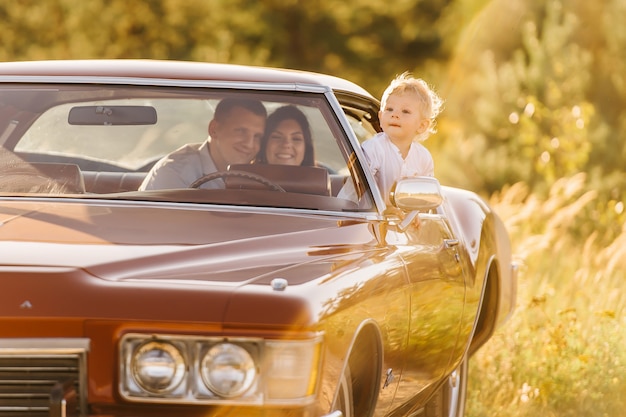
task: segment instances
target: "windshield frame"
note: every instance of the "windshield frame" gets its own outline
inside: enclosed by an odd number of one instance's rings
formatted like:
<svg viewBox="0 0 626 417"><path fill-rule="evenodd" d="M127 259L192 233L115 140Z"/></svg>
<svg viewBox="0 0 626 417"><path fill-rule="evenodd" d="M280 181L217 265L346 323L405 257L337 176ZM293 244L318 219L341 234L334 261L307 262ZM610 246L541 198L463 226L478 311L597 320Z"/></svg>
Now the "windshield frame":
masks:
<svg viewBox="0 0 626 417"><path fill-rule="evenodd" d="M364 210L369 212L385 205L368 170L364 170L361 164L364 156L360 148L359 142L350 125L334 92L327 86L287 83L269 83L197 80L146 79L131 77L78 77L56 76L0 76L0 93L12 90L17 94L26 86L38 91L51 91L74 90L97 88L136 91L153 87L159 91L158 95L165 96L168 90L175 91L177 96L187 93L191 96L200 96L208 92L244 92L250 94L281 96L285 102L301 102L304 96L310 95L311 100L319 100L321 111L325 105L329 107L321 112L330 128L339 148L345 159L355 161L354 166L349 167L354 175L364 184L371 196L372 206ZM10 121L3 130L0 129L0 145L13 151L17 142L36 120L34 118L30 124L16 124ZM66 99L57 101L58 104L71 102L77 105L79 101ZM15 102L26 110L28 105L17 100ZM137 170L146 171L152 164L147 164ZM370 97L363 97L363 102L372 101ZM124 94L116 94L116 99L122 98ZM347 156L356 153L356 158ZM293 94L293 100L288 98Z"/></svg>

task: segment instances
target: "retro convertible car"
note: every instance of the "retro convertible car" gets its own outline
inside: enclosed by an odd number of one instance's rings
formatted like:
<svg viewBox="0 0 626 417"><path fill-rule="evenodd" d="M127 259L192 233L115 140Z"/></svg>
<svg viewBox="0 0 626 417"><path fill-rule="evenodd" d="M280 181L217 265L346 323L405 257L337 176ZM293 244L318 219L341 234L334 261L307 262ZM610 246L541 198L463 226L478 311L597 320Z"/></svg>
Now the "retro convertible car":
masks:
<svg viewBox="0 0 626 417"><path fill-rule="evenodd" d="M359 144L380 130L377 115L380 103L360 86L336 77L299 71L203 63L140 60L96 61L0 62L0 416L79 416L122 417L159 416L460 416L464 411L468 361L514 310L517 277L506 229L491 208L474 193L441 185L434 177L399 180L389 197L381 194L367 166ZM236 96L260 101L268 114L285 105L294 106L306 115L312 134L316 162L309 166L252 163L234 164L215 172L205 172L190 186L145 188L141 184L157 161L184 145L205 142L217 102Z"/></svg>

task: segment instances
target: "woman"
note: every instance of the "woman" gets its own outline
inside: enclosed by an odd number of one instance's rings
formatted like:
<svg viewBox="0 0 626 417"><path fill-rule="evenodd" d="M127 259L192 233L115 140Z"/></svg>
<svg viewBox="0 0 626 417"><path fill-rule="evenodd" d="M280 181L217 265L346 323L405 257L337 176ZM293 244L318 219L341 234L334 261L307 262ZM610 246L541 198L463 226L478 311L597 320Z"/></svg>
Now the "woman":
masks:
<svg viewBox="0 0 626 417"><path fill-rule="evenodd" d="M309 123L304 113L296 107L292 105L288 105L276 109L268 118L266 124L265 134L261 141L260 150L257 157L256 163L290 165L311 166L315 166L315 160L312 136Z"/></svg>

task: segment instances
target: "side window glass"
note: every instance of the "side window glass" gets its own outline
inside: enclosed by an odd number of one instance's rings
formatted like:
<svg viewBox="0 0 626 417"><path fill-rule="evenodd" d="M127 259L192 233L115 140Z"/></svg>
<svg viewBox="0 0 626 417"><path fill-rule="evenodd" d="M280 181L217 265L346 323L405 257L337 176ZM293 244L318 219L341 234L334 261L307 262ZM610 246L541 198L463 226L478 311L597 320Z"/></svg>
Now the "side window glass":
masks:
<svg viewBox="0 0 626 417"><path fill-rule="evenodd" d="M338 194L338 197L345 198L357 202L361 210L370 210L374 208L374 204L371 198L371 194L365 190L367 190L366 180L362 175L356 164L356 156L353 154L350 159L348 168L352 174L344 184L341 190ZM375 135L377 132L374 123L371 122L371 115L365 111L344 106L343 110L358 141L361 143Z"/></svg>
<svg viewBox="0 0 626 417"><path fill-rule="evenodd" d="M351 109L344 108L345 113L356 136L360 143L370 138L378 132L371 121L371 118L368 113Z"/></svg>

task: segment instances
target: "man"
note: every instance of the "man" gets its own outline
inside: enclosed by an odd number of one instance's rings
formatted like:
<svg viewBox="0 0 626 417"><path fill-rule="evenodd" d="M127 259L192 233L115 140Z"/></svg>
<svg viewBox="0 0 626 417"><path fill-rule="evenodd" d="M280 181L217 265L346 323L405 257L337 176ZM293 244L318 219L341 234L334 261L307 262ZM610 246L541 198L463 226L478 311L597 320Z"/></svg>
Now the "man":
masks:
<svg viewBox="0 0 626 417"><path fill-rule="evenodd" d="M139 188L139 191L157 189L188 188L195 181L205 175L218 171L226 171L229 165L250 163L256 156L260 148L260 142L264 132L267 111L260 101L241 98L226 98L218 103L213 117L208 127L209 138L203 143L187 144L158 161L148 174ZM213 189L225 187L222 179L206 182L199 187Z"/></svg>

